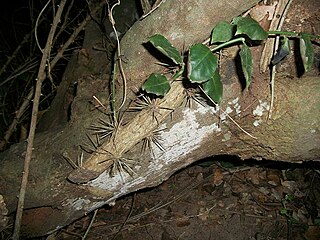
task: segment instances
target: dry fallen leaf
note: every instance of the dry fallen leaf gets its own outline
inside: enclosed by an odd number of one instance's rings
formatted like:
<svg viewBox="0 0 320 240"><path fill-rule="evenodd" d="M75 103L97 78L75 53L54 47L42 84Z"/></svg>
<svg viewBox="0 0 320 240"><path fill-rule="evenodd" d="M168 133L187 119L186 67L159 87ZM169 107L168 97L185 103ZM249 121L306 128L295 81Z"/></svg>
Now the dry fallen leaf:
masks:
<svg viewBox="0 0 320 240"><path fill-rule="evenodd" d="M275 186L279 186L281 184L280 175L281 177L281 172L279 170L273 169L268 169L266 172L267 182L271 185Z"/></svg>
<svg viewBox="0 0 320 240"><path fill-rule="evenodd" d="M258 185L259 185L260 182L259 175L260 172L258 168L251 168L246 174L247 179L250 180L253 184Z"/></svg>
<svg viewBox="0 0 320 240"><path fill-rule="evenodd" d="M213 182L215 186L219 186L223 181L223 174L221 170L217 168L218 169L215 169L213 176Z"/></svg>

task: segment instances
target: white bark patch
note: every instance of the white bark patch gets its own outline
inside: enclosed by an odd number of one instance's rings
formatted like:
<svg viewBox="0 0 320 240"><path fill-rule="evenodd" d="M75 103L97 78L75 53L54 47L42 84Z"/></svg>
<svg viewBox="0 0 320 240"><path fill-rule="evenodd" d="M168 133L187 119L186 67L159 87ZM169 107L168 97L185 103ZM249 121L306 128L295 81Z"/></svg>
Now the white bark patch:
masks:
<svg viewBox="0 0 320 240"><path fill-rule="evenodd" d="M255 120L253 123L253 124L255 127L259 126L262 122L262 121L260 118L259 120Z"/></svg>
<svg viewBox="0 0 320 240"><path fill-rule="evenodd" d="M227 119L227 115L230 115L235 109L236 115L236 117L240 117L241 115L241 107L239 103L239 99L238 97L234 99L233 100L228 102L228 106L226 108L220 115L220 120L222 121L226 121Z"/></svg>
<svg viewBox="0 0 320 240"><path fill-rule="evenodd" d="M259 100L259 104L257 106L253 111L253 117L254 115L257 119L253 123L254 126L256 127L260 125L263 121L261 117L269 111L270 107L267 102L262 102L264 101Z"/></svg>
<svg viewBox="0 0 320 240"><path fill-rule="evenodd" d="M82 210L86 212L90 212L96 209L101 207L107 203L105 201L93 202L88 199L85 199L79 198L77 199L70 199L66 201L63 205L67 206L68 205L72 208L78 211Z"/></svg>
<svg viewBox="0 0 320 240"><path fill-rule="evenodd" d="M232 135L230 131L229 131L223 135L224 137L222 140L222 142L225 142L230 140L231 139L231 135Z"/></svg>
<svg viewBox="0 0 320 240"><path fill-rule="evenodd" d="M146 180L146 177L139 177L135 178L135 175L131 176L127 173L125 172L117 173L113 176L110 176L108 172L106 171L103 173L97 178L88 183L89 186L104 189L111 192L120 189L119 194L118 194L109 200L115 199L123 194L127 193L129 188L135 185L142 183Z"/></svg>
<svg viewBox="0 0 320 240"><path fill-rule="evenodd" d="M178 161L181 156L185 156L193 151L198 147L205 137L212 133L221 131L217 123L213 123L207 126L200 126L200 125L197 119L202 116L208 118L208 113L216 113L216 109L211 107L203 107L199 103L197 109L193 110L188 108L183 111L184 116L182 121L174 125L167 131L160 132L160 137L163 141L161 143L165 151L161 151L158 147L152 145L152 150L154 154L152 163L149 168L159 168L162 164L166 164L173 161ZM161 126L162 129L166 126Z"/></svg>
<svg viewBox="0 0 320 240"><path fill-rule="evenodd" d="M119 184L120 185L127 181L128 178L130 178L129 174L128 174L125 172L120 173L116 173L114 176L110 176L109 172L107 171L105 171L97 178L93 180L89 183L90 186L105 189L109 191L111 191L119 188Z"/></svg>
<svg viewBox="0 0 320 240"><path fill-rule="evenodd" d="M85 206L91 203L91 201L87 199L77 198L79 199L71 199L67 200L67 201L65 205L69 205L73 208L78 211L81 210L82 210L86 208Z"/></svg>
<svg viewBox="0 0 320 240"><path fill-rule="evenodd" d="M253 110L253 114L254 116L258 116L261 117L264 113L264 112L269 110L269 106L267 102L262 102L260 99L259 101L259 105L257 105L256 109Z"/></svg>
<svg viewBox="0 0 320 240"><path fill-rule="evenodd" d="M230 106L233 107L235 110L237 117L240 117L241 115L241 107L239 103L239 99L238 97L233 100L229 102L228 101L228 105L232 105Z"/></svg>
<svg viewBox="0 0 320 240"><path fill-rule="evenodd" d="M231 115L229 114L233 112L232 108L228 106L225 111L220 114L220 117L221 121L225 121L227 117L227 115Z"/></svg>
<svg viewBox="0 0 320 240"><path fill-rule="evenodd" d="M182 34L177 32L174 32L170 34L169 38L173 41L177 39L179 39L183 38L183 35Z"/></svg>
<svg viewBox="0 0 320 240"><path fill-rule="evenodd" d="M228 132L226 132L223 136L222 142L226 142L226 144L229 148L231 145L231 144L227 142L231 139L232 134L229 130Z"/></svg>

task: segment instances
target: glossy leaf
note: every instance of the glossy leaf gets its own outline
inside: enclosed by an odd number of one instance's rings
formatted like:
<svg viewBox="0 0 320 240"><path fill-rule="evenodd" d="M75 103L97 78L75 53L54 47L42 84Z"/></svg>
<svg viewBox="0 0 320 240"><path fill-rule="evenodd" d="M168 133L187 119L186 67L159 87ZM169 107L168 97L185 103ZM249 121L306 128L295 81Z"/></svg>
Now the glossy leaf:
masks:
<svg viewBox="0 0 320 240"><path fill-rule="evenodd" d="M268 37L268 33L260 26L258 22L257 22L251 18L247 17L236 17L235 19L234 17L232 24L236 25L237 27L237 29L235 35L245 34L246 35L252 40L263 40L267 38Z"/></svg>
<svg viewBox="0 0 320 240"><path fill-rule="evenodd" d="M188 77L191 82L196 83L202 83L210 79L214 73L216 69L218 64L218 60L216 56L211 52L209 48L202 44L196 44L191 47L189 52L188 71Z"/></svg>
<svg viewBox="0 0 320 240"><path fill-rule="evenodd" d="M156 34L149 38L150 43L157 49L166 56L170 58L174 63L179 65L183 63L183 61L180 52L174 47L172 45L165 37L159 34Z"/></svg>
<svg viewBox="0 0 320 240"><path fill-rule="evenodd" d="M242 69L246 81L246 85L245 88L247 89L249 86L251 82L252 71L253 67L253 61L251 52L248 46L244 43L239 53L241 61Z"/></svg>
<svg viewBox="0 0 320 240"><path fill-rule="evenodd" d="M310 70L313 64L314 60L314 52L310 38L307 34L301 33L300 44L300 52L304 67L305 71L306 71Z"/></svg>
<svg viewBox="0 0 320 240"><path fill-rule="evenodd" d="M207 82L203 83L202 87L206 94L216 103L220 103L223 93L223 86L220 79L220 75L218 70L217 68L213 75Z"/></svg>
<svg viewBox="0 0 320 240"><path fill-rule="evenodd" d="M146 91L148 93L154 94L158 96L164 96L170 89L170 84L168 80L164 75L156 73L152 73L146 81L142 86L142 89Z"/></svg>
<svg viewBox="0 0 320 240"><path fill-rule="evenodd" d="M212 31L211 38L211 43L224 42L226 42L233 38L233 26L229 23L225 21L220 21L214 28Z"/></svg>

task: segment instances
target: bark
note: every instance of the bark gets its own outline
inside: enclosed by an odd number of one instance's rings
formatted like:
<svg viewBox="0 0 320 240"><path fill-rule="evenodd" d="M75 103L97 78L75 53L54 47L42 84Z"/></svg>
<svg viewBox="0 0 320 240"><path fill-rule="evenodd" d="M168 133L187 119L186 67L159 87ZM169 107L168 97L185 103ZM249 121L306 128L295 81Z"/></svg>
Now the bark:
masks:
<svg viewBox="0 0 320 240"><path fill-rule="evenodd" d="M123 122L112 139L104 143L97 153L90 155L86 154L83 168L73 170L64 158L68 156L75 161L80 153L78 146L88 142L86 135L88 127L102 115L97 111L92 111L86 97L77 96L73 104L73 111L78 113L77 109L82 108L81 115L73 115L70 122L56 129L38 134L31 166L31 172L26 200L23 231L26 236L36 236L43 235L67 225L76 219L106 204L114 204L119 197L146 187L155 186L164 181L175 172L200 159L211 156L225 154L238 156L242 159L265 159L292 162L319 160L320 154L320 135L319 131L320 107L320 77L308 77L300 79L277 78L276 86L275 106L272 119L266 120L270 98L267 79L255 78L249 91L242 92L235 69L229 61L222 72L224 87L224 99L219 108L194 103L192 108L186 107L184 103L186 99L182 82L175 82L168 95L158 103L161 107L156 113L156 120L148 110L136 113L126 113ZM209 35L213 26L221 19L229 20L245 11L258 1L252 0L245 3L237 0L224 2L208 0L197 1L187 0L166 1L151 15L135 24L123 38L121 44L126 62L124 69L128 76L128 89L139 88L149 74L163 69L154 63L158 61L143 44L148 37L156 33L161 33L180 48L205 40ZM16 198L19 188L25 144L17 144L1 155L0 170L0 192L3 196L9 212L15 212ZM117 160L127 161L125 159L134 160L132 176L124 172L111 175L105 170ZM163 151L153 144L150 151L141 152L141 141L157 130ZM101 79L90 76L79 79L79 88L85 89L89 81L101 84ZM222 112L226 111L244 129L256 138L251 137L242 131ZM174 109L173 113L167 109Z"/></svg>

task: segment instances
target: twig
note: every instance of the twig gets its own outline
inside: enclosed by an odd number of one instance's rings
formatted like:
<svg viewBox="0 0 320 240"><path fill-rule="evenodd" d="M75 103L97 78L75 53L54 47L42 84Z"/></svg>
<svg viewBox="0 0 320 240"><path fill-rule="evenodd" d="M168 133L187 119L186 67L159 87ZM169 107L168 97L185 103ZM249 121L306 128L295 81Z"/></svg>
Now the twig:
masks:
<svg viewBox="0 0 320 240"><path fill-rule="evenodd" d="M242 128L228 113L221 109L220 109L222 113L226 115L226 117L228 117L240 130L250 137L254 139L258 139L257 138ZM202 87L199 86L199 87L201 90L206 96L210 101L211 102L212 102L217 108L218 104L216 104L208 94L204 91Z"/></svg>
<svg viewBox="0 0 320 240"><path fill-rule="evenodd" d="M84 240L85 240L89 232L96 217L97 213L99 209L96 209L94 212L93 216L87 229L85 233L81 239Z"/></svg>
<svg viewBox="0 0 320 240"><path fill-rule="evenodd" d="M272 115L273 108L274 104L275 84L276 66L274 64L271 69L271 82L270 80L271 95L270 108L268 114L268 119L271 119ZM285 17L292 2L292 0L288 0L288 1L285 7L281 16L281 18L277 27L277 31L281 30L282 27L284 22ZM274 47L274 53L276 52L279 46L280 37L277 34Z"/></svg>
<svg viewBox="0 0 320 240"><path fill-rule="evenodd" d="M34 68L38 66L39 62L34 58L24 62L11 73L5 80L0 83L0 87L1 87L11 80L29 71L34 69Z"/></svg>
<svg viewBox="0 0 320 240"><path fill-rule="evenodd" d="M75 18L76 20L77 16L72 20L69 22L68 23L69 18L69 14L73 6L74 2L74 0L71 0L71 2L68 7L64 15L64 19L59 30L56 34L53 40L53 45L55 44L58 38L65 30L69 23L70 24ZM81 11L78 13L81 14Z"/></svg>
<svg viewBox="0 0 320 240"><path fill-rule="evenodd" d="M19 122L22 115L25 111L26 108L28 107L33 95L34 89L35 88L31 88L27 96L27 97L20 107L18 111L17 111L14 119L7 130L3 140L0 141L0 150L3 150L8 142L11 136L15 130L17 125ZM90 20L91 18L89 13L86 17L74 31L69 38L65 43L59 50L53 59L50 63L50 66L51 70L55 67L56 63L62 58L64 53L69 46L73 43L75 39L78 35L85 27ZM103 1L91 11L91 14L93 14L99 10L104 5L104 1ZM19 75L35 67L33 65L23 70L19 73ZM8 81L17 76L18 74L15 75L10 77L0 84L0 86L4 84Z"/></svg>
<svg viewBox="0 0 320 240"><path fill-rule="evenodd" d="M38 110L41 93L42 83L45 78L46 74L45 75L46 67L46 63L50 54L52 43L53 37L62 14L66 1L67 0L61 0L58 10L53 20L52 26L48 36L46 45L44 49L38 73L36 86L34 98L33 103L32 113L29 134L27 142L28 142L27 147L24 164L24 168L23 172L19 196L17 209L14 230L13 236L13 240L19 239L24 202L27 185L30 165L32 155L35 132L36 127Z"/></svg>
<svg viewBox="0 0 320 240"><path fill-rule="evenodd" d="M262 73L266 72L269 67L270 61L273 55L273 51L275 42L275 38L268 38L265 42L263 50L261 54L261 56L259 64L260 73ZM274 9L273 13L269 13L268 20L272 20L271 21L270 25L268 29L270 31L276 30L280 20L281 19L276 16L280 13L282 13L284 8L283 3L283 2L287 0L280 0L277 2L275 2L271 5L266 5L272 7L273 5Z"/></svg>
<svg viewBox="0 0 320 240"><path fill-rule="evenodd" d="M123 106L124 106L126 100L127 90L127 82L124 70L123 71L122 60L120 42L119 38L118 33L115 26L115 21L113 17L113 9L117 6L121 4L120 0L118 0L108 11L109 20L111 24L116 38L117 44L117 59L121 76L123 80L123 95L122 102L119 108L120 111ZM115 91L114 87L115 83L115 70L116 68L114 66L113 76L113 80L112 78L113 84L113 91ZM114 106L115 104L115 92L113 92L112 95L113 95L112 99ZM113 112L114 110L114 115L116 115L116 110L114 107Z"/></svg>
<svg viewBox="0 0 320 240"><path fill-rule="evenodd" d="M65 43L59 50L54 58L50 63L52 70L56 64L63 56L63 54L69 46L73 43L75 39L82 30L83 32L83 30L87 24L91 19L90 13L89 15L88 13L85 19L84 19L74 31L69 38ZM104 1L101 1L92 11L91 9L91 14L93 14L95 13L105 4Z"/></svg>
<svg viewBox="0 0 320 240"><path fill-rule="evenodd" d="M30 102L33 96L33 94L34 88L32 87L27 97L23 102L21 106L17 112L16 111L16 115L5 134L4 138L0 142L0 151L4 149L6 145L9 141L9 139L15 130L17 125L18 124L20 119L25 111L25 109L29 106L29 102Z"/></svg>
<svg viewBox="0 0 320 240"><path fill-rule="evenodd" d="M43 7L38 16L36 22L35 30L34 35L35 33L35 39L38 47L41 52L43 53L43 49L42 49L38 40L37 32L36 29L38 28L39 20L44 11L47 7L51 0L48 0L48 1L44 7Z"/></svg>
<svg viewBox="0 0 320 240"><path fill-rule="evenodd" d="M148 211L145 211L129 217L126 221L126 223L130 223L135 222L140 219L140 218L148 215L173 203L176 202L182 198L187 196L191 194L193 192L192 190L199 186L209 179L213 177L211 173L210 175L203 179L199 181L195 179L193 179L189 182L188 183L184 189L175 195L171 196L166 202L160 202L154 206L148 209ZM120 224L112 224L114 225L110 225L107 227L119 227Z"/></svg>
<svg viewBox="0 0 320 240"><path fill-rule="evenodd" d="M113 237L111 240L113 240L117 238L117 237L120 233L130 218L132 214L134 206L135 199L136 193L134 193L132 197L132 201L131 205L130 210L125 220L117 232Z"/></svg>
<svg viewBox="0 0 320 240"><path fill-rule="evenodd" d="M11 56L7 61L2 67L0 71L0 75L1 77L2 73L6 71L6 69L13 59L16 58L18 53L24 44L28 42L31 35L33 31L32 29L32 31L25 35L24 39L22 41L19 45L15 50Z"/></svg>
<svg viewBox="0 0 320 240"><path fill-rule="evenodd" d="M156 0L156 1L153 5L149 12L145 13L140 19L141 20L147 17L148 16L158 8L163 2L163 0Z"/></svg>

